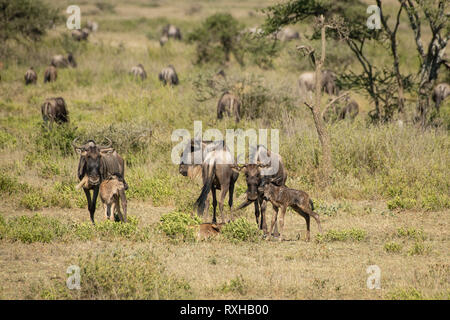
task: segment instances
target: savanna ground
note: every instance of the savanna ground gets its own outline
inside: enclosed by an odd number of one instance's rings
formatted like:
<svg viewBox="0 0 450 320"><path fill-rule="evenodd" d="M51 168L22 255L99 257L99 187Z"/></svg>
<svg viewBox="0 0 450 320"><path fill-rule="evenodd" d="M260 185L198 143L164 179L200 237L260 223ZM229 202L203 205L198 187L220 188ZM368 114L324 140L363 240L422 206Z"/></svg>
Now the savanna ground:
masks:
<svg viewBox="0 0 450 320"><path fill-rule="evenodd" d="M121 298L178 299L450 299L449 225L450 191L450 142L447 127L420 131L408 122L399 127L396 123L373 126L367 122L367 112L373 107L364 95L352 93L362 109L355 121L329 124L332 139L334 171L332 186L321 188L318 164L320 149L311 115L299 100L296 80L300 73L312 68L295 50L296 41L283 45L272 69L261 69L250 61L242 68L233 59L225 70L232 83L245 83L239 87L247 100L243 120L236 125L232 118L217 122L215 109L218 96L199 103L195 85L216 72L218 65L195 65L195 45L170 40L162 49L158 41L161 28L169 22L179 26L184 36L214 12L229 12L245 26L252 27L263 22L264 16L254 10L270 5L270 1L103 1L107 4L99 7L95 1L79 0L83 22L91 18L99 23L99 31L90 35L87 43L74 43L60 24L33 48L14 47L3 63L0 86L0 234L0 298L5 299ZM312 241L304 242L305 228L304 219L288 210L285 225L286 242L264 241L256 234L252 205L238 214L251 222L243 238L233 233L198 242L189 238L170 238L160 222L161 217L172 212L190 213L201 188L200 183L181 176L170 158L172 147L171 134L174 129L185 128L192 132L194 120L202 120L204 131L208 128L276 128L280 130L280 152L288 170L287 186L307 191L314 200L324 231L324 235L317 234L317 225L312 221ZM97 228L91 227L84 192L75 190L78 158L69 143L77 136L101 141L107 135L127 163L129 225L105 222L100 204L96 213ZM46 97L63 96L68 106L71 124L49 132L41 128L40 106ZM56 83L43 85L43 73L52 55L73 51L79 66L75 69L60 69ZM329 46L327 67L339 72L346 68L358 68L349 51L339 42ZM400 28L400 56L414 71L414 43L404 20ZM180 77L180 85L173 88L161 86L156 74L169 63L174 65ZM66 289L67 269L71 264L81 267L81 291ZM368 290L366 268L375 264L381 269L381 290ZM128 74L129 68L139 63L143 64L149 76L144 82L135 81ZM23 86L23 75L32 64L39 76L37 86ZM381 65L390 59L386 49L373 46L372 55ZM246 187L242 174L235 192L235 204L241 203ZM310 26L301 24L292 26L303 34L310 31ZM413 113L414 97L408 97L408 112ZM449 102L442 109L444 120L449 118ZM259 107L256 118L247 117L254 106ZM62 11L72 2L56 1ZM268 219L273 214L269 204Z"/></svg>

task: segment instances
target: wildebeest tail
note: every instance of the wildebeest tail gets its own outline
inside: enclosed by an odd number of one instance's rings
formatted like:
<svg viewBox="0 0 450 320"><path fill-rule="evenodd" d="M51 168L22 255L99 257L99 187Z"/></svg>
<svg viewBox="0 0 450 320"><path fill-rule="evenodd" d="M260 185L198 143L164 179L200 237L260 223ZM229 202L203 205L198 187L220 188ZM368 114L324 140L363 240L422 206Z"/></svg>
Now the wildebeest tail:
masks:
<svg viewBox="0 0 450 320"><path fill-rule="evenodd" d="M313 199L309 199L310 207L311 205L311 210L314 211L314 204L312 200Z"/></svg>
<svg viewBox="0 0 450 320"><path fill-rule="evenodd" d="M202 215L204 211L205 207L205 203L209 193L211 189L211 187L215 177L215 163L208 167L208 173L207 177L206 182L203 187L201 193L199 197L196 201L194 205L194 210L195 208L197 209L197 213L198 215Z"/></svg>

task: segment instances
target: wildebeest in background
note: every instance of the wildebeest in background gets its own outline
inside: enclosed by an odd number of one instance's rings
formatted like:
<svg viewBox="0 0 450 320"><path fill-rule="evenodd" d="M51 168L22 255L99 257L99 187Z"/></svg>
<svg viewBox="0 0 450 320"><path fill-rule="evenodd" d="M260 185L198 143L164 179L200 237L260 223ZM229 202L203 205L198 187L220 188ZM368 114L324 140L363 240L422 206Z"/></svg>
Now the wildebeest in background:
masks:
<svg viewBox="0 0 450 320"><path fill-rule="evenodd" d="M344 106L340 111L338 115L338 118L342 120L345 119L350 119L352 120L358 115L359 111L359 106L357 102L353 99L351 99L347 96L344 100L345 105Z"/></svg>
<svg viewBox="0 0 450 320"><path fill-rule="evenodd" d="M160 38L159 42L161 47L165 45L168 41L169 39L167 35L162 35Z"/></svg>
<svg viewBox="0 0 450 320"><path fill-rule="evenodd" d="M56 67L53 66L49 66L45 71L44 76L44 83L51 82L52 82L56 81L57 77L57 71Z"/></svg>
<svg viewBox="0 0 450 320"><path fill-rule="evenodd" d="M87 39L89 35L89 29L85 28L81 29L83 30L77 29L73 30L71 34L73 39L77 41L87 40Z"/></svg>
<svg viewBox="0 0 450 320"><path fill-rule="evenodd" d="M51 127L54 121L59 124L69 122L67 107L65 101L62 97L57 97L55 98L47 98L41 106L41 112L44 123L49 125Z"/></svg>
<svg viewBox="0 0 450 320"><path fill-rule="evenodd" d="M25 81L25 85L34 84L36 84L37 80L37 74L32 66L26 72L24 77Z"/></svg>
<svg viewBox="0 0 450 320"><path fill-rule="evenodd" d="M121 177L116 175L112 175L101 182L100 187L100 191L99 191L101 200L102 200L105 212L105 217L109 220L112 212L112 217L114 221L114 215L116 212L121 222L127 222L127 199L126 199L124 183L121 181ZM123 215L120 209L120 202L122 205Z"/></svg>
<svg viewBox="0 0 450 320"><path fill-rule="evenodd" d="M134 77L136 80L138 77L142 80L144 80L147 78L147 74L145 70L143 65L142 64L138 64L137 66L132 67L131 71L130 72Z"/></svg>
<svg viewBox="0 0 450 320"><path fill-rule="evenodd" d="M125 190L129 189L124 176L125 164L123 158L112 147L112 142L107 138L109 144L105 146L98 145L92 140L87 141L85 144L80 146L76 144L77 138L72 143L75 150L80 156L77 173L79 180L84 182L79 184L79 187L83 187L88 203L88 209L90 213L90 218L93 224L95 224L94 217L96 207L96 203L99 191L99 187L102 181L107 179L112 176L116 176L119 181L123 183L124 189ZM93 190L92 200L91 197L90 190ZM86 175L88 179L84 179Z"/></svg>
<svg viewBox="0 0 450 320"><path fill-rule="evenodd" d="M74 57L72 53L69 53L67 57L67 58L62 55L56 55L52 57L51 64L52 66L60 68L66 68L70 66L74 68L78 67Z"/></svg>
<svg viewBox="0 0 450 320"><path fill-rule="evenodd" d="M219 99L217 106L217 118L222 120L224 112L229 117L233 115L235 117L235 121L238 122L240 121L240 113L241 103L238 97L231 93L227 91L225 91Z"/></svg>
<svg viewBox="0 0 450 320"><path fill-rule="evenodd" d="M333 95L337 96L339 94L339 90L336 81L337 77L335 73L329 70L323 70L322 72L321 89L329 95ZM315 72L305 72L300 75L298 82L301 95L305 95L310 94L315 91Z"/></svg>
<svg viewBox="0 0 450 320"><path fill-rule="evenodd" d="M211 191L213 202L213 218L212 222L216 224L216 211L217 205L216 190L221 190L219 200L219 210L221 215L222 223L224 222L223 208L226 195L229 191L229 197L230 215L232 210L234 186L237 179L238 179L239 173L232 168L234 161L233 157L223 142L219 142L212 144L203 152L204 156L202 163L202 177L203 185L201 193L194 205L199 215L203 215L204 211L209 209L209 205L205 207L210 191ZM187 145L189 149L194 143L194 150L196 147L196 143L199 148L201 144L194 141L191 141L191 146ZM182 156L183 158L189 155L184 152Z"/></svg>
<svg viewBox="0 0 450 320"><path fill-rule="evenodd" d="M281 41L290 41L296 39L300 39L300 34L296 31L291 28L287 27L286 27L276 33L276 38Z"/></svg>
<svg viewBox="0 0 450 320"><path fill-rule="evenodd" d="M168 24L164 26L162 32L162 36L167 36L167 38L173 38L177 40L181 40L182 38L181 33L179 28L174 25L170 24Z"/></svg>
<svg viewBox="0 0 450 320"><path fill-rule="evenodd" d="M313 217L316 221L318 225L320 234L322 230L320 222L319 215L313 211L314 207L312 201L306 192L299 190L291 189L284 186L277 186L271 183L269 183L262 187L264 198L271 202L275 210L272 220L269 232L269 239L272 231L277 222L278 216L278 208L282 209L279 219L279 241L282 240L284 224L284 219L287 208L290 207L305 218L307 229L306 240L310 241L310 217Z"/></svg>
<svg viewBox="0 0 450 320"><path fill-rule="evenodd" d="M285 186L287 178L287 172L283 164L281 156L269 150L264 145L257 145L257 147L250 150L250 159L254 159L250 163L242 165L237 165L233 167L245 173L247 188L246 194L247 198L245 202L238 206L237 211L253 203L255 207L255 217L259 228L265 232L267 232L267 227L265 214L266 208L266 202L263 197L263 193L259 188L268 183L272 183L279 186ZM270 171L274 171L278 170L273 173Z"/></svg>
<svg viewBox="0 0 450 320"><path fill-rule="evenodd" d="M168 85L166 84L173 85L178 85L179 83L178 75L177 74L173 65L169 65L168 67L163 69L159 74L158 76L160 81L162 81L164 85Z"/></svg>
<svg viewBox="0 0 450 320"><path fill-rule="evenodd" d="M435 104L437 111L439 111L441 103L450 95L450 85L446 83L441 83L437 85L436 85L433 91L432 98L433 102L435 102Z"/></svg>
<svg viewBox="0 0 450 320"><path fill-rule="evenodd" d="M96 32L98 29L98 23L94 21L89 20L86 25L86 28L89 29L90 32Z"/></svg>

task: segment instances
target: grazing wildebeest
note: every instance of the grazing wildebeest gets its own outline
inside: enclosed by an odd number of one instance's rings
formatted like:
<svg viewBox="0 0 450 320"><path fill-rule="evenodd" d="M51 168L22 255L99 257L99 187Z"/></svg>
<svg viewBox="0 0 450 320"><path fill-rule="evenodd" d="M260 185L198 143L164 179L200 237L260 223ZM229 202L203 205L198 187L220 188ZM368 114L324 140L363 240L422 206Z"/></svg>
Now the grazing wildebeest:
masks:
<svg viewBox="0 0 450 320"><path fill-rule="evenodd" d="M173 25L169 24L168 24L163 28L162 33L163 37L164 35L168 37L169 38L173 38L177 40L181 40L182 38L181 33L179 28Z"/></svg>
<svg viewBox="0 0 450 320"><path fill-rule="evenodd" d="M307 229L306 240L310 241L310 217L312 216L316 221L318 225L320 234L322 230L320 222L319 215L313 211L314 209L312 201L306 192L299 190L291 189L284 186L277 186L271 183L269 183L264 185L263 190L263 194L264 198L271 202L274 208L281 208L281 214L279 220L279 241L283 240L282 239L284 224L284 219L287 207L290 207L305 218ZM278 210L276 209L273 215L269 233L269 239L273 229L277 222L278 214Z"/></svg>
<svg viewBox="0 0 450 320"><path fill-rule="evenodd" d="M167 35L162 35L160 38L159 42L161 47L165 45L168 41L169 39Z"/></svg>
<svg viewBox="0 0 450 320"><path fill-rule="evenodd" d="M87 40L87 39L89 35L89 29L85 28L81 29L83 30L77 29L76 29L72 31L72 36L74 40L78 41Z"/></svg>
<svg viewBox="0 0 450 320"><path fill-rule="evenodd" d="M224 144L219 142L217 145L213 145L204 152L204 157L202 163L202 177L203 185L201 193L194 205L199 215L203 215L204 211L209 209L205 206L208 196L211 190L213 202L213 217L212 222L216 224L216 211L217 205L216 190L221 190L219 200L219 209L221 216L222 222L224 222L224 216L223 212L224 202L227 192L229 192L229 199L230 213L233 205L233 195L235 182L238 179L239 173L232 168L234 161L233 157Z"/></svg>
<svg viewBox="0 0 450 320"><path fill-rule="evenodd" d="M279 186L285 186L287 178L287 173L282 161L281 156L269 150L263 145L258 145L255 150L251 150L251 158L255 159L256 163L252 163L234 166L234 168L244 172L246 178L247 188L246 194L247 198L245 202L238 206L237 211L253 203L255 207L255 216L258 227L266 233L267 231L267 227L265 215L266 207L266 201L264 200L262 191L258 188L268 183L272 183Z"/></svg>
<svg viewBox="0 0 450 320"><path fill-rule="evenodd" d="M237 97L233 94L227 91L225 91L220 98L217 105L217 116L218 120L223 118L223 113L226 113L228 117L229 117L233 115L235 116L236 123L240 121L240 111L241 103L238 97Z"/></svg>
<svg viewBox="0 0 450 320"><path fill-rule="evenodd" d="M56 67L55 67L51 65L45 70L44 77L44 83L48 82L52 82L56 81L57 77L57 71Z"/></svg>
<svg viewBox="0 0 450 320"><path fill-rule="evenodd" d="M111 147L112 143L108 138L109 144L105 146L97 145L93 140L89 140L82 146L76 145L77 137L72 143L73 147L80 156L77 174L80 181L82 181L86 175L87 177L87 182L83 183L82 186L86 196L88 204L88 209L90 213L90 218L93 224L95 224L94 215L96 208L96 203L99 191L99 187L102 181L107 179L112 176L116 176L119 181L123 183L124 190L128 189L124 174L125 164L123 158ZM91 197L90 190L93 190L92 200Z"/></svg>
<svg viewBox="0 0 450 320"><path fill-rule="evenodd" d="M66 68L69 66L76 68L77 66L77 64L74 57L72 53L69 53L67 57L67 58L62 55L56 55L52 57L51 64L52 66L60 68Z"/></svg>
<svg viewBox="0 0 450 320"><path fill-rule="evenodd" d="M36 84L37 80L37 74L32 66L26 72L24 77L25 81L25 85L32 84Z"/></svg>
<svg viewBox="0 0 450 320"><path fill-rule="evenodd" d="M437 111L439 111L441 103L450 95L450 85L446 83L441 83L437 85L436 85L433 91L432 98L432 99L435 103L435 104Z"/></svg>
<svg viewBox="0 0 450 320"><path fill-rule="evenodd" d="M285 28L276 33L276 38L281 41L290 41L296 39L300 39L300 34L296 31L288 27Z"/></svg>
<svg viewBox="0 0 450 320"><path fill-rule="evenodd" d="M141 80L145 80L147 78L147 74L145 70L143 65L142 64L138 64L138 65L133 67L130 72L134 77L136 80L139 76Z"/></svg>
<svg viewBox="0 0 450 320"><path fill-rule="evenodd" d="M98 23L94 21L89 20L86 25L86 28L89 29L90 32L96 32L98 29Z"/></svg>
<svg viewBox="0 0 450 320"><path fill-rule="evenodd" d="M121 178L117 175L111 175L100 184L100 192L99 190L101 200L102 200L105 212L105 217L109 220L112 212L114 221L114 213L116 212L121 222L127 222L127 201L125 193L125 189L124 184ZM120 201L122 205L123 215L120 209Z"/></svg>
<svg viewBox="0 0 450 320"><path fill-rule="evenodd" d="M347 96L344 100L345 104L343 108L339 111L338 118L342 120L345 119L350 119L352 120L358 115L359 111L359 106L357 102L353 99L348 98Z"/></svg>
<svg viewBox="0 0 450 320"><path fill-rule="evenodd" d="M339 90L336 81L337 77L335 73L329 70L322 71L321 89L329 95L333 95L337 96L339 94ZM315 91L315 72L305 72L300 75L298 82L301 95L305 95L311 93Z"/></svg>
<svg viewBox="0 0 450 320"><path fill-rule="evenodd" d="M163 69L159 74L159 80L163 82L164 86L165 85L168 83L171 85L177 85L179 84L179 80L177 74L173 65L169 65L168 67Z"/></svg>
<svg viewBox="0 0 450 320"><path fill-rule="evenodd" d="M58 124L67 123L69 120L68 116L68 112L65 101L62 97L57 97L55 98L49 98L45 100L41 107L41 112L43 121L51 127L54 121Z"/></svg>

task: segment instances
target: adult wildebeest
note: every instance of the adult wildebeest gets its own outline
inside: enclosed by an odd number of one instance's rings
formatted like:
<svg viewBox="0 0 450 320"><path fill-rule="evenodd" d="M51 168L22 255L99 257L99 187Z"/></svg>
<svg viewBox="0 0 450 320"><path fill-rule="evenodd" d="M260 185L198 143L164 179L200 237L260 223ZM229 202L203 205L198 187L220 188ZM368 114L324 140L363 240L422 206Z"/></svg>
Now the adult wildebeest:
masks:
<svg viewBox="0 0 450 320"><path fill-rule="evenodd" d="M116 211L121 222L127 222L127 201L125 193L125 189L124 184L121 178L117 175L113 175L102 181L100 185L100 197L103 203L105 212L105 217L109 220L112 212L114 221L114 214ZM120 201L122 205L123 215L120 209Z"/></svg>
<svg viewBox="0 0 450 320"><path fill-rule="evenodd" d="M173 38L177 40L181 40L182 38L181 33L179 28L171 24L167 24L163 29L162 32L162 36L166 36L169 38Z"/></svg>
<svg viewBox="0 0 450 320"><path fill-rule="evenodd" d="M136 80L138 77L142 80L144 80L147 78L147 74L145 70L143 65L142 64L138 64L137 66L132 67L131 71L130 72L134 77Z"/></svg>
<svg viewBox="0 0 450 320"><path fill-rule="evenodd" d="M36 84L37 80L37 74L32 66L26 72L24 77L25 81L25 85L32 84Z"/></svg>
<svg viewBox="0 0 450 320"><path fill-rule="evenodd" d="M199 215L202 215L209 207L208 195L211 191L213 202L213 217L212 222L216 224L216 213L217 205L216 190L221 190L218 202L219 204L219 210L221 215L222 223L224 222L224 216L223 212L224 202L227 193L229 192L229 199L230 213L233 205L233 195L235 182L240 174L232 168L234 161L233 157L225 145L223 141L216 141L207 143L194 140L188 145L183 153L180 165L180 173L186 172L186 176L190 166L193 161L187 161L188 157L194 156L196 152L201 152L200 157L201 161L202 179L203 185L201 193L194 205ZM204 205L208 202L208 206Z"/></svg>
<svg viewBox="0 0 450 320"><path fill-rule="evenodd" d="M165 45L168 41L169 39L167 35L162 35L159 40L160 45L161 47Z"/></svg>
<svg viewBox="0 0 450 320"><path fill-rule="evenodd" d="M329 70L322 71L321 89L329 95L333 95L337 96L339 94L339 90L336 81L337 77L335 73ZM301 95L305 95L311 93L315 91L315 72L305 72L300 75L298 82Z"/></svg>
<svg viewBox="0 0 450 320"><path fill-rule="evenodd" d="M72 34L72 38L77 41L87 40L87 39L89 35L89 29L85 28L81 29L83 30L77 29L73 30L71 36Z"/></svg>
<svg viewBox="0 0 450 320"><path fill-rule="evenodd" d="M69 121L68 112L65 101L62 97L58 97L54 98L49 98L45 100L41 107L41 112L43 120L45 124L49 124L50 128L53 124L54 121L58 124L66 123Z"/></svg>
<svg viewBox="0 0 450 320"><path fill-rule="evenodd" d="M318 225L320 234L322 231L319 215L313 211L314 209L312 201L306 192L299 190L291 189L284 186L277 186L271 183L263 185L265 186L260 189L263 189L263 197L267 200L271 202L275 210L272 220L268 240L270 237L273 229L277 222L278 212L278 208L280 208L281 212L279 224L279 241L281 241L284 227L284 218L287 208L290 207L304 217L306 221L307 231L306 240L310 241L310 217L312 216L316 221Z"/></svg>
<svg viewBox="0 0 450 320"><path fill-rule="evenodd" d="M51 65L45 70L44 77L44 83L51 82L52 82L56 81L57 77L57 71L56 67L55 67Z"/></svg>
<svg viewBox="0 0 450 320"><path fill-rule="evenodd" d="M98 145L92 140L87 141L87 143L81 146L77 145L76 142L78 138L76 138L72 143L75 150L80 156L77 174L80 181L82 181L86 175L87 177L87 181L81 185L86 195L88 205L88 209L90 213L90 218L93 224L95 224L94 217L96 206L96 201L98 196L100 183L112 176L116 176L119 181L123 183L124 190L128 189L124 174L125 164L123 158L111 147L112 143L108 138L109 144L105 146ZM92 200L91 197L90 190L93 190Z"/></svg>
<svg viewBox="0 0 450 320"><path fill-rule="evenodd" d="M62 55L56 55L52 57L51 64L52 66L60 68L66 68L70 66L74 68L78 67L74 57L72 53L69 53L67 57L67 58Z"/></svg>
<svg viewBox="0 0 450 320"><path fill-rule="evenodd" d="M169 65L168 67L163 69L159 74L158 76L160 81L162 81L165 86L168 82L169 85L177 85L179 84L179 80L177 74L173 65Z"/></svg>
<svg viewBox="0 0 450 320"><path fill-rule="evenodd" d="M89 20L86 25L86 28L91 32L96 32L98 29L98 23L94 21Z"/></svg>
<svg viewBox="0 0 450 320"><path fill-rule="evenodd" d="M437 85L436 85L433 91L432 98L433 102L435 102L435 104L437 111L439 111L441 103L450 95L450 85L446 83L441 83Z"/></svg>
<svg viewBox="0 0 450 320"><path fill-rule="evenodd" d="M228 117L234 115L236 122L240 122L240 111L241 103L238 97L237 97L233 94L227 91L225 91L220 98L217 105L217 116L218 120L223 118L223 113L226 113Z"/></svg>
<svg viewBox="0 0 450 320"><path fill-rule="evenodd" d="M270 151L263 145L258 145L256 148L251 150L250 159L253 159L252 163L234 166L234 168L244 172L246 178L247 188L247 200L239 206L236 210L239 210L253 203L255 207L255 217L259 228L265 232L267 232L267 227L265 215L266 207L266 201L264 200L262 192L258 188L268 183L272 183L279 186L285 186L287 178L287 173L282 161L281 156L275 153Z"/></svg>
<svg viewBox="0 0 450 320"><path fill-rule="evenodd" d="M281 30L276 33L276 38L281 41L290 41L296 39L300 39L300 34L296 31L288 27L285 28Z"/></svg>
<svg viewBox="0 0 450 320"><path fill-rule="evenodd" d="M357 102L353 99L348 98L347 96L344 100L345 105L344 106L340 111L338 115L338 118L342 120L345 119L350 119L352 120L358 115L359 111L359 106Z"/></svg>

